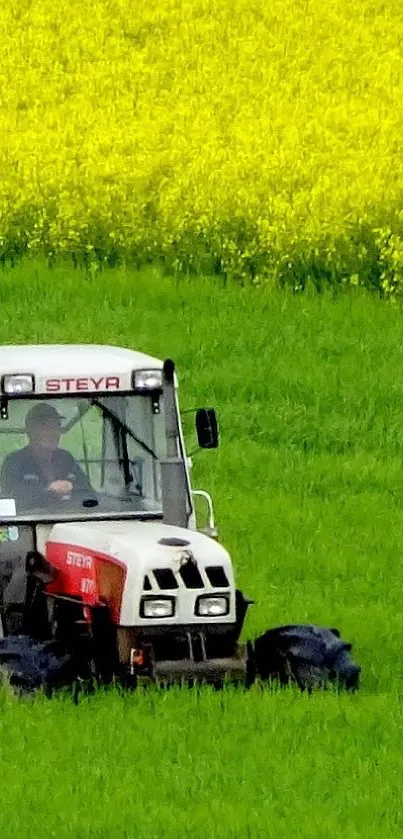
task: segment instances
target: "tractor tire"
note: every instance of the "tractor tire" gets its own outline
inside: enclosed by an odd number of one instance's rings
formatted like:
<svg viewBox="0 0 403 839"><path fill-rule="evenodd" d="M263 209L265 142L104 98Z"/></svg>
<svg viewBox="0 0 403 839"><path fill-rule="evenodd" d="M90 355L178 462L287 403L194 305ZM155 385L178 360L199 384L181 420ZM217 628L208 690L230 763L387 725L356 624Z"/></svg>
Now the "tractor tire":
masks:
<svg viewBox="0 0 403 839"><path fill-rule="evenodd" d="M7 684L19 695L28 694L41 689L46 695L51 695L55 689L72 685L76 677L72 658L54 641L45 641L39 642L29 636L8 636L0 640L0 680Z"/></svg>
<svg viewBox="0 0 403 839"><path fill-rule="evenodd" d="M360 667L353 661L350 654L351 644L343 642L337 629L329 629L313 625L288 625L269 630L256 639L253 646L254 660L257 678L263 681L276 681L283 685L295 684L303 691L311 691L315 688L325 688L332 685L338 689L343 688L352 691L357 690L359 683Z"/></svg>

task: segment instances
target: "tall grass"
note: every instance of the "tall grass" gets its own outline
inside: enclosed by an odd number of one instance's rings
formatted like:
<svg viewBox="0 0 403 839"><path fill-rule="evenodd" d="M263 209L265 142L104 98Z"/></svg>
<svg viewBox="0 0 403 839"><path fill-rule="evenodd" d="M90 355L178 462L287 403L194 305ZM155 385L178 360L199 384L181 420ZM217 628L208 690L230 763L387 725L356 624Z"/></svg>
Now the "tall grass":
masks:
<svg viewBox="0 0 403 839"><path fill-rule="evenodd" d="M100 695L76 707L63 700L6 709L0 718L2 742L2 776L0 826L6 839L17 836L104 839L176 837L229 839L301 836L332 838L339 835L374 838L396 835L403 825L399 804L402 766L402 715L400 702L393 696L343 698L327 696L306 697L287 694L238 694L228 690L222 697L205 689L201 694L177 691L134 696Z"/></svg>
<svg viewBox="0 0 403 839"><path fill-rule="evenodd" d="M265 628L289 621L312 621L341 629L363 669L361 691L355 696L316 695L310 698L293 692L200 692L101 693L74 706L68 698L16 703L6 695L0 701L0 754L1 758L0 827L3 838L52 836L103 839L118 837L262 837L393 837L401 831L402 714L403 665L401 661L403 568L400 559L403 540L402 483L403 325L401 308L359 291L336 298L292 295L221 287L211 279L177 283L151 270L147 273L116 271L91 278L63 267L51 271L37 264L1 274L2 342L59 341L116 343L177 360L183 410L202 404L217 406L221 430L221 449L194 457L194 484L212 492L222 541L231 552L240 585L254 601L244 635L252 637ZM186 437L193 448L194 434L190 416L186 414Z"/></svg>

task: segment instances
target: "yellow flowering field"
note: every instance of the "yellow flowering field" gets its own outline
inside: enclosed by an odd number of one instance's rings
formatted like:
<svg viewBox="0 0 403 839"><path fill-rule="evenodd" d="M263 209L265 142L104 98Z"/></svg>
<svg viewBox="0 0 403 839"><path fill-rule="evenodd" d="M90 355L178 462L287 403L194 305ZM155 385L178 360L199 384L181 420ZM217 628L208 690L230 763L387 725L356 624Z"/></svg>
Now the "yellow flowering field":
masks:
<svg viewBox="0 0 403 839"><path fill-rule="evenodd" d="M0 255L5 260L26 252L41 252L52 258L71 253L78 262L159 261L176 270L216 271L242 281L286 283L302 289L307 281L373 286L387 293L403 288L403 4L391 0L156 0L150 3L127 0L2 0L0 11Z"/></svg>

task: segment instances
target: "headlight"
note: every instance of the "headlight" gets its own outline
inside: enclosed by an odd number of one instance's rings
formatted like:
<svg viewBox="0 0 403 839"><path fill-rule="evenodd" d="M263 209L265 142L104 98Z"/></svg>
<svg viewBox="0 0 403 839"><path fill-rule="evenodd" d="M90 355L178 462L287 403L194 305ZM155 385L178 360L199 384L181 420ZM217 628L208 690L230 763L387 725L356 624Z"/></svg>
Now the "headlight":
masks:
<svg viewBox="0 0 403 839"><path fill-rule="evenodd" d="M29 374L17 374L13 375L4 375L3 377L2 386L3 392L9 395L16 395L28 393L32 393L34 390L34 377Z"/></svg>
<svg viewBox="0 0 403 839"><path fill-rule="evenodd" d="M143 392L150 391L162 390L162 370L157 370L138 370L133 372L133 386L134 390Z"/></svg>
<svg viewBox="0 0 403 839"><path fill-rule="evenodd" d="M170 597L153 597L142 597L140 604L140 616L144 618L164 618L174 616L175 604L174 598Z"/></svg>
<svg viewBox="0 0 403 839"><path fill-rule="evenodd" d="M217 617L225 615L229 613L229 599L227 596L220 595L216 596L200 596L196 602L196 616Z"/></svg>

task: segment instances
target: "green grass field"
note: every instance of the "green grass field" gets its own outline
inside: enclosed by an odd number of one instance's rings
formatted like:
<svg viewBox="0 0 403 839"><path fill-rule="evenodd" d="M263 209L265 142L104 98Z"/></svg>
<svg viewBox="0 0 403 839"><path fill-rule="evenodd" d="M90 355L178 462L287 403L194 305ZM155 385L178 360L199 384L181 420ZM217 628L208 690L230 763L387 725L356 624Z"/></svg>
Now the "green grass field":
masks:
<svg viewBox="0 0 403 839"><path fill-rule="evenodd" d="M68 698L18 702L5 695L0 700L0 832L2 839L53 837L91 839L182 837L224 839L251 837L395 837L403 827L399 796L403 766L402 568L403 520L403 322L400 304L383 303L360 291L331 298L225 287L206 279L192 283L161 278L156 270L136 275L118 271L88 278L68 268L49 269L30 264L0 275L2 342L98 342L122 344L177 361L184 409L204 404L217 406L221 430L221 450L201 453L195 458L194 484L212 492L222 540L232 553L240 586L256 601L246 626L249 636L282 622L311 621L339 627L363 669L361 690L356 696L250 691L151 691L145 694L100 693L74 706ZM195 444L188 414L186 425L190 449Z"/></svg>

